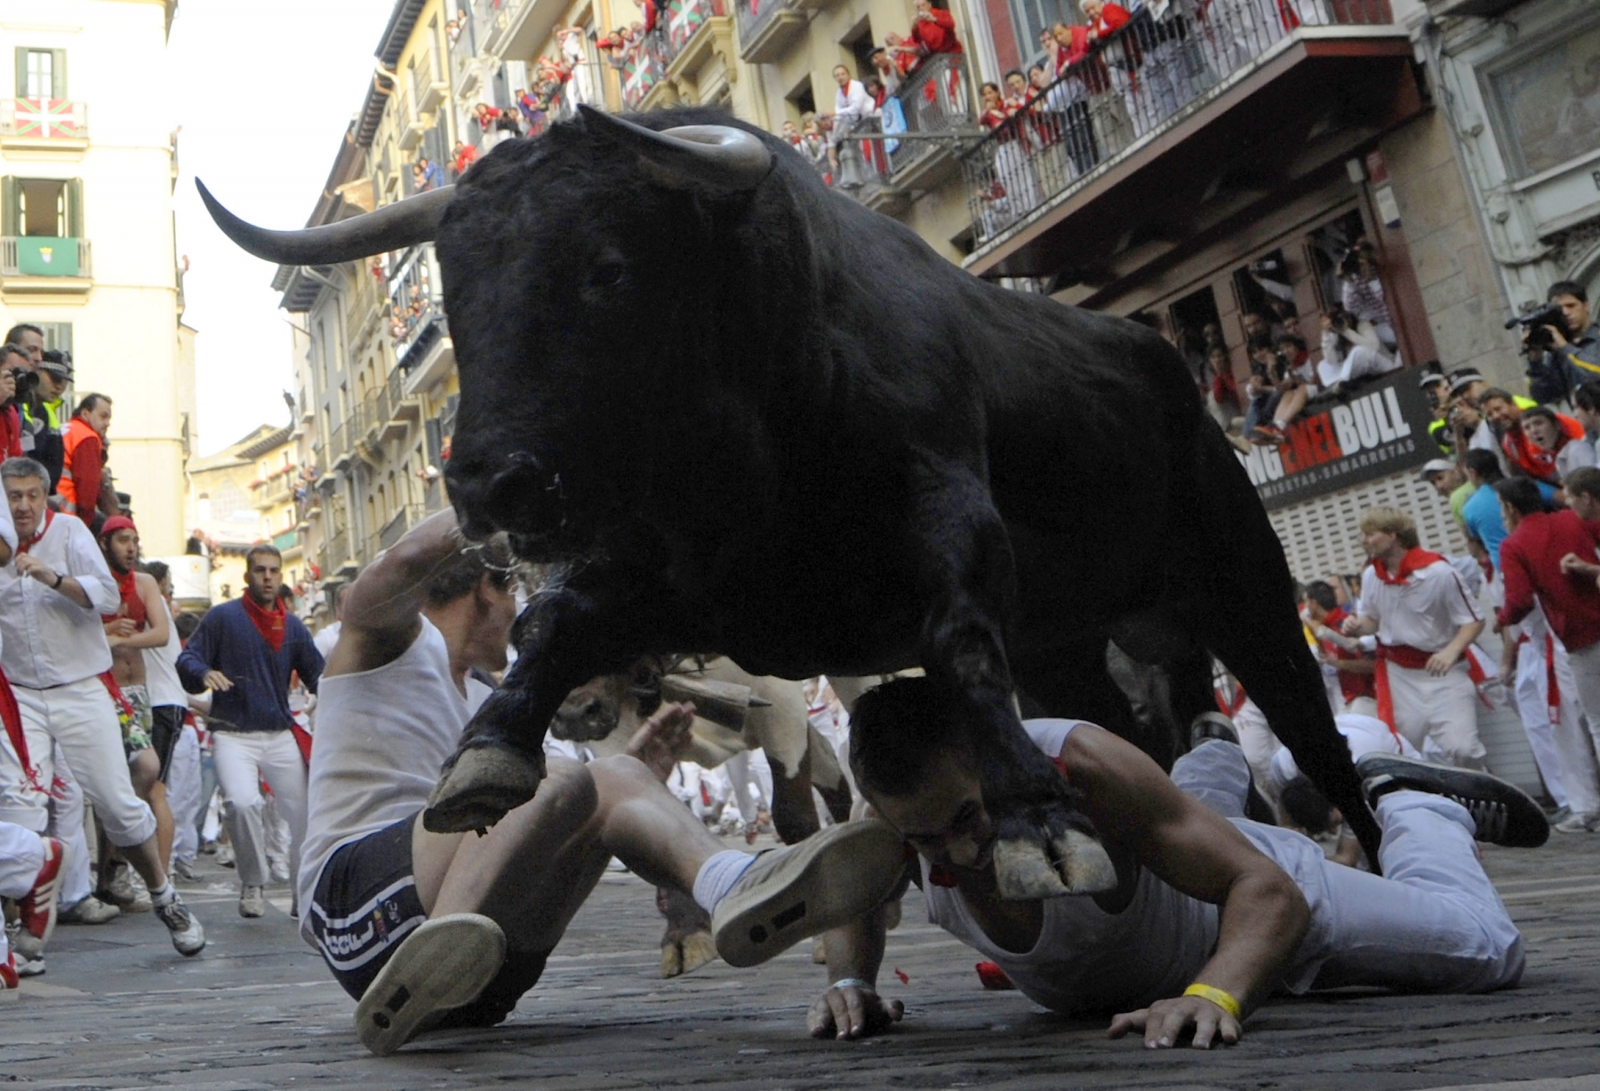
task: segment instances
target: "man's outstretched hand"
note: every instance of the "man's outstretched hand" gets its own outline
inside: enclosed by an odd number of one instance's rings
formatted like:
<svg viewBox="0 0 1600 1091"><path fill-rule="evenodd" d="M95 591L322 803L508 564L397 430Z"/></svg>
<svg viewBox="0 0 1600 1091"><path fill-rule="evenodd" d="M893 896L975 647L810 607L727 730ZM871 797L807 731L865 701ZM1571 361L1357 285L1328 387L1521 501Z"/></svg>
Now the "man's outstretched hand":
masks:
<svg viewBox="0 0 1600 1091"><path fill-rule="evenodd" d="M663 783L668 780L677 761L691 743L695 706L691 703L681 702L664 704L641 725L627 745L624 752L642 761Z"/></svg>
<svg viewBox="0 0 1600 1091"><path fill-rule="evenodd" d="M1238 1041L1242 1033L1241 1022L1210 1001L1196 995L1159 1000L1148 1008L1114 1016L1108 1031L1108 1038L1120 1038L1131 1030L1144 1032L1145 1046L1150 1049L1170 1048L1176 1045L1187 1030L1193 1029L1192 1047L1199 1049L1210 1049L1214 1042L1232 1044Z"/></svg>
<svg viewBox="0 0 1600 1091"><path fill-rule="evenodd" d="M881 1032L903 1018L904 1006L900 1000L883 1000L874 990L852 986L832 987L810 1007L807 1020L810 1035L815 1038L859 1039Z"/></svg>

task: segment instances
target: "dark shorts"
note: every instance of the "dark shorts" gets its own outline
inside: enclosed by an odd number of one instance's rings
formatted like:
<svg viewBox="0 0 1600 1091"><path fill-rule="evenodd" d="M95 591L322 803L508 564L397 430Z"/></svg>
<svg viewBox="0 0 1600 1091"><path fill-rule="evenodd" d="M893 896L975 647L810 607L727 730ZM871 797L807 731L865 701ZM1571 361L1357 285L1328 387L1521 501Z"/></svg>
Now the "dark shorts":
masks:
<svg viewBox="0 0 1600 1091"><path fill-rule="evenodd" d="M358 1001L405 937L427 919L415 886L411 848L416 813L338 849L325 865L305 913L318 947L337 982ZM506 1018L520 997L537 982L550 952L511 951L498 975L473 1004L441 1014L431 1026L492 1026Z"/></svg>
<svg viewBox="0 0 1600 1091"><path fill-rule="evenodd" d="M159 779L164 783L168 782L172 758L178 738L183 730L186 710L183 706L164 705L152 707L151 743L160 761Z"/></svg>

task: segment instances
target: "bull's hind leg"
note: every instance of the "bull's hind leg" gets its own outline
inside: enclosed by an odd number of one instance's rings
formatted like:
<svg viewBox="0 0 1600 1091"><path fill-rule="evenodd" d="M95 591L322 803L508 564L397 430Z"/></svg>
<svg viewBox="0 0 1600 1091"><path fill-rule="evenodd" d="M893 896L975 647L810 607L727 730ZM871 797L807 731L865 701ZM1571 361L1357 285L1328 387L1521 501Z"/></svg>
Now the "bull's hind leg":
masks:
<svg viewBox="0 0 1600 1091"><path fill-rule="evenodd" d="M1311 780L1345 814L1375 870L1381 831L1366 803L1345 741L1337 730L1318 666L1307 645L1293 599L1293 582L1279 541L1233 453L1217 429L1207 427L1200 436L1199 503L1192 534L1175 528L1175 536L1207 544L1211 559L1191 585L1200 593L1183 604L1192 632L1221 659L1246 690Z"/></svg>
<svg viewBox="0 0 1600 1091"><path fill-rule="evenodd" d="M519 657L499 689L481 706L464 731L455 754L445 763L422 818L427 831L443 833L481 830L495 823L508 811L531 799L545 774L543 739L551 720L571 690L600 675L618 672L649 650L662 607L673 598L664 592L652 596L637 572L619 573L594 563L569 582L553 584L537 593L520 620Z"/></svg>
<svg viewBox="0 0 1600 1091"><path fill-rule="evenodd" d="M1012 682L1004 652L1002 622L1015 582L1010 545L1003 526L980 484L959 476L946 491L929 495L924 528L924 581L929 607L922 639L921 663L930 679L949 689L952 703L969 725L985 802L997 830L993 859L999 893L1009 899L1029 899L1106 890L1116 885L1115 871L1089 824L1074 805L1074 793L1049 759L1032 742L1012 708Z"/></svg>

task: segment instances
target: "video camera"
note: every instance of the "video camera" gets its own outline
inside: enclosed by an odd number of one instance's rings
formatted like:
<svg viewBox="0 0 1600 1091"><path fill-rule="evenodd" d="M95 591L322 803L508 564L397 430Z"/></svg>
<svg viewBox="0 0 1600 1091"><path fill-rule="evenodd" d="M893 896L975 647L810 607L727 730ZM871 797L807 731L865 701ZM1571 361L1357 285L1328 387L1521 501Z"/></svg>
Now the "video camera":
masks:
<svg viewBox="0 0 1600 1091"><path fill-rule="evenodd" d="M1555 327L1568 340L1572 340L1572 332L1567 328L1563 311L1559 305L1552 302L1507 320L1503 326L1508 330L1521 324L1527 332L1525 342L1528 348L1547 350L1554 348L1554 342L1547 327Z"/></svg>

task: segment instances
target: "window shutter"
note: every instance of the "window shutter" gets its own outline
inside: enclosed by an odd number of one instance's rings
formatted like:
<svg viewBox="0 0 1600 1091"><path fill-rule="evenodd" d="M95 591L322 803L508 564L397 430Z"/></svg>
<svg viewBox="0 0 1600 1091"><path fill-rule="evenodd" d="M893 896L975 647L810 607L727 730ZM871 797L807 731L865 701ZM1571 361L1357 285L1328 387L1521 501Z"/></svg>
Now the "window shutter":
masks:
<svg viewBox="0 0 1600 1091"><path fill-rule="evenodd" d="M67 68L67 51L63 49L53 49L52 54L52 92L51 97L55 99L68 99Z"/></svg>
<svg viewBox="0 0 1600 1091"><path fill-rule="evenodd" d="M20 235L19 196L18 178L11 176L4 176L0 181L0 235L11 237Z"/></svg>
<svg viewBox="0 0 1600 1091"><path fill-rule="evenodd" d="M27 98L27 74L29 49L19 46L14 49L15 61L15 93L17 98Z"/></svg>
<svg viewBox="0 0 1600 1091"><path fill-rule="evenodd" d="M82 180L74 178L66 181L66 216L68 237L77 238L84 238Z"/></svg>

